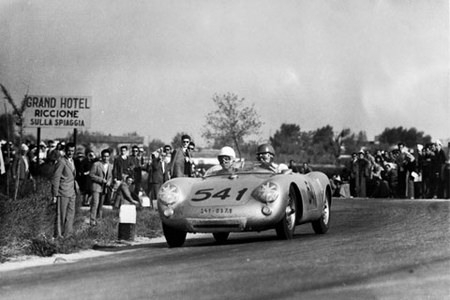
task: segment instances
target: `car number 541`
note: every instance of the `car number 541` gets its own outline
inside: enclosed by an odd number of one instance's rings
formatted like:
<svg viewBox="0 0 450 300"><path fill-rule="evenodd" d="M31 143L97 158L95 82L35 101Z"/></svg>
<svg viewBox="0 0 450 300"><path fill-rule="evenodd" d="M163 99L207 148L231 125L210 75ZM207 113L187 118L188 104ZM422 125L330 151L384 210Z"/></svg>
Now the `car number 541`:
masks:
<svg viewBox="0 0 450 300"><path fill-rule="evenodd" d="M206 200L210 198L217 198L223 200L228 199L226 198L232 197L231 188L226 188L222 190L216 192L213 188L208 188L210 189L201 189L196 191L193 198L190 200L197 202ZM241 199L248 189L246 188L237 191L237 195L235 197L236 202L241 200Z"/></svg>

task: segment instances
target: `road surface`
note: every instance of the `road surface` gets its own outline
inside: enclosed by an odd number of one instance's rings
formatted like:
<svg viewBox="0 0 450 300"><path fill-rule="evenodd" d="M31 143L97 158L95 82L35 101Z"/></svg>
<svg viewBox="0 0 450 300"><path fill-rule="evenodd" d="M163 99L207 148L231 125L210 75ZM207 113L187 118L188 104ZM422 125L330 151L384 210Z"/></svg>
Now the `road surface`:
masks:
<svg viewBox="0 0 450 300"><path fill-rule="evenodd" d="M278 241L273 230L259 233L231 234L228 244L216 245L211 235L202 235L198 238L189 238L182 248L168 248L164 242L148 244L113 250L112 255L89 258L68 264L63 263L4 272L0 272L0 299L450 299L450 201L442 200L343 199L333 199L331 211L331 228L326 235L315 235L309 224L298 226L293 241Z"/></svg>

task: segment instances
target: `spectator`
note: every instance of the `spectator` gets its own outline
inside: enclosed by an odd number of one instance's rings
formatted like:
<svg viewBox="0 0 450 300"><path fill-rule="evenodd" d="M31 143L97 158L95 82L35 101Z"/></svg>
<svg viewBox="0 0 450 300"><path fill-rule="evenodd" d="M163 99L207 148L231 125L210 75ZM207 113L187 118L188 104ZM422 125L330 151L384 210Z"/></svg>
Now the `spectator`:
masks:
<svg viewBox="0 0 450 300"><path fill-rule="evenodd" d="M395 153L395 161L397 166L398 176L398 187L397 196L401 198L405 198L406 196L407 173L406 166L407 162L406 159L405 154L407 150L405 146L401 141L399 144L398 142L398 148L396 152Z"/></svg>
<svg viewBox="0 0 450 300"><path fill-rule="evenodd" d="M3 156L3 145L7 142L3 140L1 140L0 143L0 176L4 176L2 175L6 174L6 165L5 160Z"/></svg>
<svg viewBox="0 0 450 300"><path fill-rule="evenodd" d="M444 198L449 199L450 199L450 154L449 152L448 159L444 167L443 177L444 183Z"/></svg>
<svg viewBox="0 0 450 300"><path fill-rule="evenodd" d="M389 190L388 184L384 179L384 169L382 165L382 157L380 156L375 156L374 163L373 161L372 168L372 188L369 195L375 198L386 197L390 196L389 195L388 189Z"/></svg>
<svg viewBox="0 0 450 300"><path fill-rule="evenodd" d="M67 143L65 150L65 155L57 161L55 171L51 179L52 189L52 202L57 204L56 205L55 237L59 238L68 236L72 233L75 210L75 204L76 194L78 191L78 185L75 180L76 170L73 160L73 156L75 151L75 144L71 143Z"/></svg>
<svg viewBox="0 0 450 300"><path fill-rule="evenodd" d="M87 188L90 189L90 186L86 187L86 182L83 170L83 165L86 159L87 159L83 152L84 151L79 151L75 154L74 161L76 171L76 175L75 179L77 182L80 189L80 195L83 200L83 196L84 197L86 189Z"/></svg>
<svg viewBox="0 0 450 300"><path fill-rule="evenodd" d="M416 198L423 198L423 189L422 191L423 184L423 174L422 170L423 162L423 149L424 149L423 145L417 143L416 147L416 151L414 155L416 159L416 166L417 176L415 180L414 181L414 193Z"/></svg>
<svg viewBox="0 0 450 300"><path fill-rule="evenodd" d="M355 184L356 192L357 197L366 197L367 195L367 179L369 176L369 168L370 164L368 160L365 156L365 152L361 150L358 154L358 159L356 163L356 180Z"/></svg>
<svg viewBox="0 0 450 300"><path fill-rule="evenodd" d="M92 182L91 186L92 194L92 202L90 206L90 226L97 226L97 219L102 219L102 209L105 196L107 192L107 189L111 187L112 183L112 174L113 166L109 163L110 153L109 149L104 149L101 153L101 157L100 161L95 162L92 167L90 171L90 178Z"/></svg>
<svg viewBox="0 0 450 300"><path fill-rule="evenodd" d="M300 173L299 167L297 166L295 161L292 158L289 163L289 168L295 173Z"/></svg>
<svg viewBox="0 0 450 300"><path fill-rule="evenodd" d="M300 169L300 173L303 174L307 174L311 172L312 172L312 170L308 163L306 162L305 161Z"/></svg>
<svg viewBox="0 0 450 300"><path fill-rule="evenodd" d="M195 143L191 141L188 146L187 151L189 157L189 161L187 162L188 166L189 173L189 177L196 177L196 167L195 163L193 159L193 153L195 150Z"/></svg>
<svg viewBox="0 0 450 300"><path fill-rule="evenodd" d="M398 186L398 175L396 167L396 164L387 162L384 163L385 171L385 178L388 184L389 188L389 193L390 197L392 197L397 198Z"/></svg>
<svg viewBox="0 0 450 300"><path fill-rule="evenodd" d="M39 157L39 165L41 165L46 161L47 157L47 147L45 143L44 142L40 142L38 157Z"/></svg>
<svg viewBox="0 0 450 300"><path fill-rule="evenodd" d="M168 165L168 168L171 162L172 151L172 147L169 145L165 145L164 147L164 151L166 155L165 154L166 158L166 161ZM170 176L170 173L169 171L169 175ZM169 179L171 178L169 177Z"/></svg>
<svg viewBox="0 0 450 300"><path fill-rule="evenodd" d="M331 179L330 182L332 192L332 196L335 197L341 197L340 192L340 190L342 183L341 177L338 175L334 174Z"/></svg>
<svg viewBox="0 0 450 300"><path fill-rule="evenodd" d="M442 148L442 142L438 139L435 143L435 158L436 156L435 165L435 180L436 180L434 193L433 198L443 198L444 185L443 174L446 161L446 156L444 151Z"/></svg>
<svg viewBox="0 0 450 300"><path fill-rule="evenodd" d="M153 204L153 200L156 200L159 189L163 183L169 179L169 171L167 158L168 147L171 147L167 145L163 147L152 153L152 159L148 169L149 177L149 188L147 193L151 201L151 207L154 208Z"/></svg>
<svg viewBox="0 0 450 300"><path fill-rule="evenodd" d="M420 162L419 166L421 170L422 174L422 198L429 198L433 197L432 186L433 172L434 152L432 151L431 144L426 144L422 152L422 156L420 158Z"/></svg>
<svg viewBox="0 0 450 300"><path fill-rule="evenodd" d="M54 149L50 150L50 151L47 156L47 160L52 164L56 164L59 159L60 158L64 156L63 145L62 141L61 143L58 143Z"/></svg>
<svg viewBox="0 0 450 300"><path fill-rule="evenodd" d="M188 151L188 147L191 141L190 135L183 135L181 140L182 144L179 148L174 150L172 154L170 168L170 174L171 178L184 177L190 176L190 155Z"/></svg>
<svg viewBox="0 0 450 300"><path fill-rule="evenodd" d="M12 172L13 178L16 183L16 191L21 190L21 191L26 187L29 180L33 180L30 171L30 163L28 153L29 149L26 144L22 144L20 150L20 155L16 156L13 161L12 168Z"/></svg>
<svg viewBox="0 0 450 300"><path fill-rule="evenodd" d="M141 157L139 157L139 147L135 145L133 146L132 147L132 153L129 157L130 169L132 170L132 174L134 181L134 193L138 195L141 189L142 173L142 171L143 165L141 159Z"/></svg>
<svg viewBox="0 0 450 300"><path fill-rule="evenodd" d="M146 162L145 152L144 147L140 146L142 147L139 147L139 151L137 157L138 155L139 161L140 159L141 166L144 166Z"/></svg>
<svg viewBox="0 0 450 300"><path fill-rule="evenodd" d="M131 191L132 189L133 180L132 176L128 175L125 175L124 179L120 184L117 190L117 195L116 200L113 207L119 209L121 205L125 204L129 204L138 206L140 205L139 201L136 200Z"/></svg>
<svg viewBox="0 0 450 300"><path fill-rule="evenodd" d="M358 154L354 152L353 154L352 152L352 158L350 162L350 168L349 166L350 172L350 193L352 197L357 197L356 188L356 182L358 167Z"/></svg>
<svg viewBox="0 0 450 300"><path fill-rule="evenodd" d="M416 198L415 197L414 188L414 181L417 180L417 175L418 177L417 171L415 156L408 151L404 151L405 157L404 166L407 173L406 178L406 197L412 199Z"/></svg>
<svg viewBox="0 0 450 300"><path fill-rule="evenodd" d="M90 171L93 165L96 161L96 157L94 151L90 150L88 150L86 154L86 159L82 162L81 166L82 176L82 184L85 186L83 187L82 188L80 184L80 190L82 197L82 202L84 206L90 206L90 202L92 195L92 182L90 176Z"/></svg>
<svg viewBox="0 0 450 300"><path fill-rule="evenodd" d="M46 155L47 161L50 156L50 154L56 147L55 142L52 140L48 140L47 143L47 151Z"/></svg>
<svg viewBox="0 0 450 300"><path fill-rule="evenodd" d="M131 167L130 160L128 156L128 147L126 146L121 146L120 149L120 155L117 156L114 161L113 166L113 180L117 182L118 182L122 181L125 177L126 176L133 176L133 171L132 173Z"/></svg>

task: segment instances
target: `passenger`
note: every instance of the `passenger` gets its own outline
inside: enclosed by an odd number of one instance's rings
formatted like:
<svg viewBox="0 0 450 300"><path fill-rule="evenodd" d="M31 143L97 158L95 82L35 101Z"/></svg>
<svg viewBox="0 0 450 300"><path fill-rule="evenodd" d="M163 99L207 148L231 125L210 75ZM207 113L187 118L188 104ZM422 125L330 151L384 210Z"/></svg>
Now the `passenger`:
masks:
<svg viewBox="0 0 450 300"><path fill-rule="evenodd" d="M236 158L235 152L232 147L226 146L222 148L221 149L218 156L219 164L221 165L214 166L209 169L208 170L205 174L206 175L217 175L230 174L234 173L233 164Z"/></svg>
<svg viewBox="0 0 450 300"><path fill-rule="evenodd" d="M257 159L260 163L259 167L272 171L275 173L287 173L293 170L290 170L286 164L275 164L273 161L275 153L274 148L269 144L263 144L258 147L257 155Z"/></svg>

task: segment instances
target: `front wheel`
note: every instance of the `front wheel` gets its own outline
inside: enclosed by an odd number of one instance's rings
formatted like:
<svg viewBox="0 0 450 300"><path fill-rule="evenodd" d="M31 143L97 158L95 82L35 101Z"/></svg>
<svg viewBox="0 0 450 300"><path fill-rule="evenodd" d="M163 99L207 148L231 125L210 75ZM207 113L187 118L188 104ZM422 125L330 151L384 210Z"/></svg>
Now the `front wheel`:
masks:
<svg viewBox="0 0 450 300"><path fill-rule="evenodd" d="M293 186L291 186L289 190L288 201L287 200L286 210L284 216L276 226L276 231L278 238L285 240L289 240L293 238L296 224L297 197Z"/></svg>
<svg viewBox="0 0 450 300"><path fill-rule="evenodd" d="M166 240L169 247L181 247L184 243L186 238L187 232L178 230L168 226L163 223L162 224L163 232Z"/></svg>
<svg viewBox="0 0 450 300"><path fill-rule="evenodd" d="M217 232L212 234L217 243L222 244L224 244L227 240L229 236L230 233L228 232Z"/></svg>
<svg viewBox="0 0 450 300"><path fill-rule="evenodd" d="M324 234L328 231L329 227L330 215L330 209L331 197L330 193L326 192L326 198L323 205L322 213L320 218L312 222L312 227L313 229L316 234Z"/></svg>

